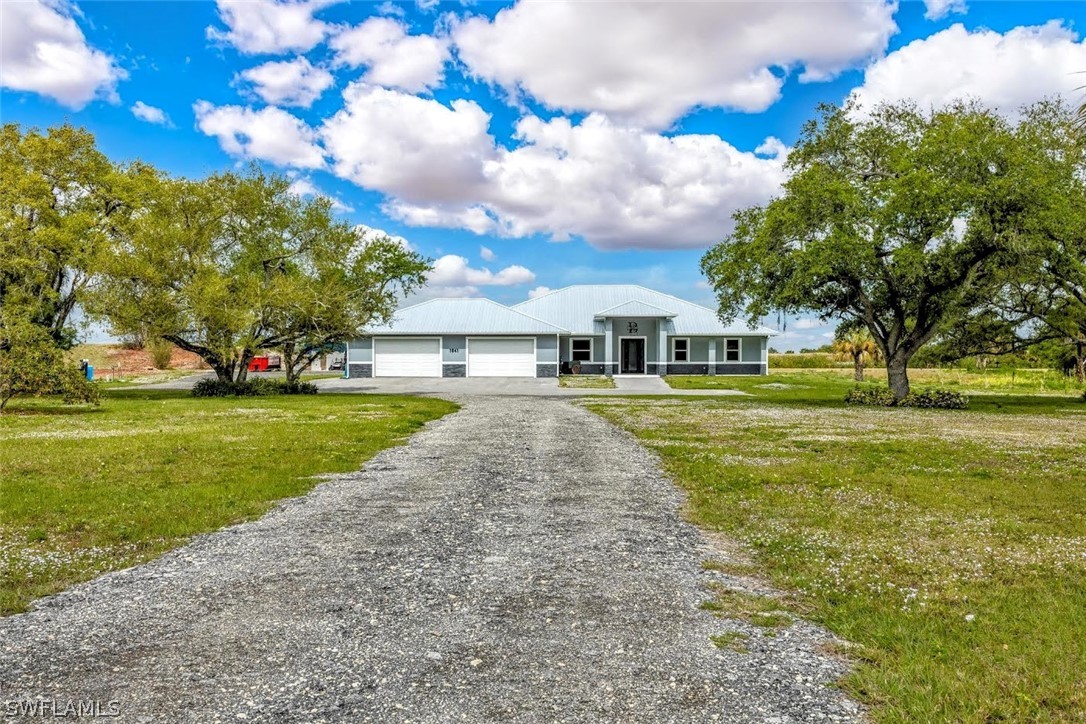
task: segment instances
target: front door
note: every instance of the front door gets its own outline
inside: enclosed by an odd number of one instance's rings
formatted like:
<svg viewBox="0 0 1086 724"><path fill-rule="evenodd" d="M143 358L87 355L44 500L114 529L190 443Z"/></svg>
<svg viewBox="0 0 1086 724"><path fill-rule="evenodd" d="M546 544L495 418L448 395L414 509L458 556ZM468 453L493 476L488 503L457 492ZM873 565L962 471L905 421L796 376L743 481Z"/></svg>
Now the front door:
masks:
<svg viewBox="0 0 1086 724"><path fill-rule="evenodd" d="M620 373L624 374L645 373L645 339L623 338L620 344Z"/></svg>

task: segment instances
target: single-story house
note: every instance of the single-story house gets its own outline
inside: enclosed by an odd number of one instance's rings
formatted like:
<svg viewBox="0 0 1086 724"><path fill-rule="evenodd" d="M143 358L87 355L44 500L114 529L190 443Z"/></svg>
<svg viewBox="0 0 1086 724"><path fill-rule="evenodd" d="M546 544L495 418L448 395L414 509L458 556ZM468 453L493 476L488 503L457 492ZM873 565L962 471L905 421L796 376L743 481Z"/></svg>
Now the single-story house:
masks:
<svg viewBox="0 0 1086 724"><path fill-rule="evenodd" d="M509 307L487 299L434 299L398 310L388 325L373 328L367 336L351 341L347 348L346 375L351 378L378 376L405 377L554 377L577 362L582 374L767 374L769 328L722 324L714 310L636 285L577 285L555 290Z"/></svg>

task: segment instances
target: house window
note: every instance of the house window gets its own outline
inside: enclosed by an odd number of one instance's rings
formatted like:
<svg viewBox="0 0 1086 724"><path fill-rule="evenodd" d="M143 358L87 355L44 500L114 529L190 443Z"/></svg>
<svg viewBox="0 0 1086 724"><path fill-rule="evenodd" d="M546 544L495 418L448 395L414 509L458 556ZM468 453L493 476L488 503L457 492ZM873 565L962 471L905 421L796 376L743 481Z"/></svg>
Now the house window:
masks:
<svg viewBox="0 0 1086 724"><path fill-rule="evenodd" d="M689 362L689 340L685 338L677 338L673 340L673 361L678 362Z"/></svg>
<svg viewBox="0 0 1086 724"><path fill-rule="evenodd" d="M725 339L725 360L728 362L736 362L740 361L740 339Z"/></svg>
<svg viewBox="0 0 1086 724"><path fill-rule="evenodd" d="M591 338L584 338L580 339L571 339L571 361L590 362L592 358L592 342Z"/></svg>

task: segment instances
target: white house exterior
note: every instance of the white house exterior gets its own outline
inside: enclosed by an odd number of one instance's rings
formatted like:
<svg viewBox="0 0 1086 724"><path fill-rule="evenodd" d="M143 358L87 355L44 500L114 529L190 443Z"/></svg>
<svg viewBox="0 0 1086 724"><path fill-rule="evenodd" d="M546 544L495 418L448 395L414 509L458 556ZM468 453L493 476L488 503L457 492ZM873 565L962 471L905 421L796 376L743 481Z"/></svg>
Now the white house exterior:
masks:
<svg viewBox="0 0 1086 724"><path fill-rule="evenodd" d="M345 368L348 377L394 376L451 377L553 377L577 364L582 374L767 374L768 364L768 337L774 333L771 329L721 324L714 310L636 285L587 285L566 287L509 307L484 299L435 299L398 310L390 324L349 343Z"/></svg>

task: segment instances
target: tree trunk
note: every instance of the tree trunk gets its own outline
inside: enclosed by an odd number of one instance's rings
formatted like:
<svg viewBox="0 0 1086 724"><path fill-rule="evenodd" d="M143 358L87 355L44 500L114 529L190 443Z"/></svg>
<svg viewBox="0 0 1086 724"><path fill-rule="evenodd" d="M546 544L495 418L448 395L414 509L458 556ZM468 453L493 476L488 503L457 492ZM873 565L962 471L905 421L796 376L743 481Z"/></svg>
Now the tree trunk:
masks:
<svg viewBox="0 0 1086 724"><path fill-rule="evenodd" d="M233 380L232 370L227 366L217 363L209 363L215 372L219 382L232 382Z"/></svg>
<svg viewBox="0 0 1086 724"><path fill-rule="evenodd" d="M908 378L907 369L908 357L900 352L888 357L887 362L887 371L889 387L897 400L901 400L910 393L910 384Z"/></svg>
<svg viewBox="0 0 1086 724"><path fill-rule="evenodd" d="M254 352L247 349L242 352L240 357L237 361L237 370L235 380L240 383L246 381L250 362L254 356Z"/></svg>
<svg viewBox="0 0 1086 724"><path fill-rule="evenodd" d="M864 372L863 353L859 354L854 354L854 380L858 382L864 382Z"/></svg>
<svg viewBox="0 0 1086 724"><path fill-rule="evenodd" d="M295 355L296 344L293 342L288 342L283 345L283 367L286 377L287 384L292 386L298 383L301 372L300 368L296 369L302 355Z"/></svg>

